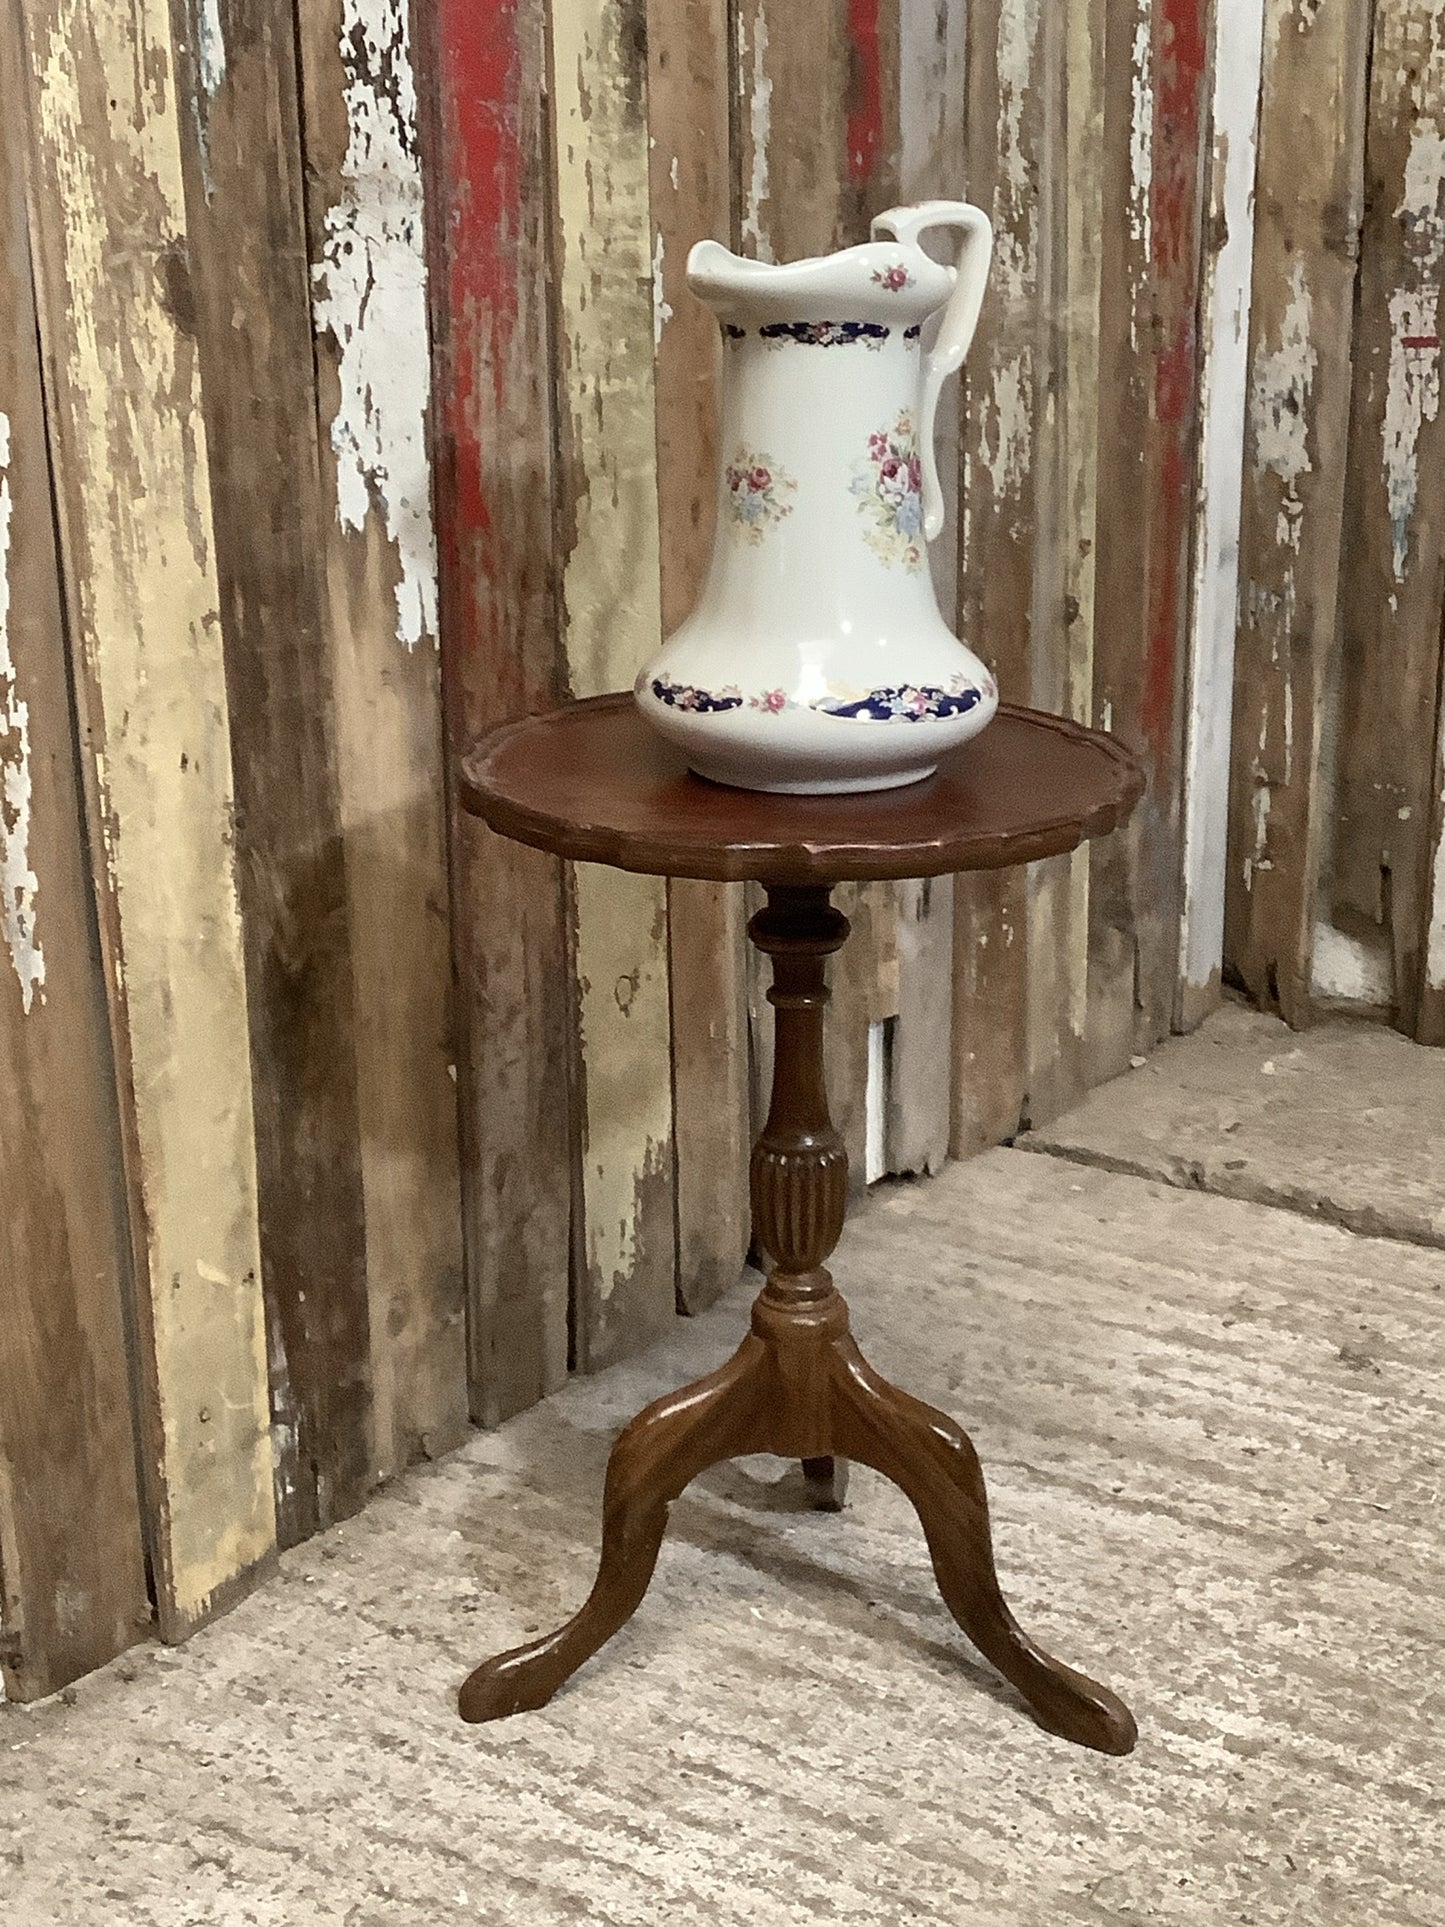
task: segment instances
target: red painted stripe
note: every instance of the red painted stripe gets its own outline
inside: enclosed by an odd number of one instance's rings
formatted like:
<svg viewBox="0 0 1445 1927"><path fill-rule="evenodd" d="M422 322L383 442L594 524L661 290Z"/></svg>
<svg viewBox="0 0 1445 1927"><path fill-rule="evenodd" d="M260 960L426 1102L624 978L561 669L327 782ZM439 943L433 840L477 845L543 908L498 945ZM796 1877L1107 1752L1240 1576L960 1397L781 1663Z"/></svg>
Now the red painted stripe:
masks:
<svg viewBox="0 0 1445 1927"><path fill-rule="evenodd" d="M516 314L515 256L508 244L516 230L520 207L523 158L518 148L518 0L495 0L480 8L471 0L438 0L438 30L442 116L441 191L445 223L446 377L440 402L451 443L453 469L449 524L441 533L455 556L466 535L489 527L474 403L488 361L494 385L503 379L506 346Z"/></svg>
<svg viewBox="0 0 1445 1927"><path fill-rule="evenodd" d="M1439 337L1435 335L1405 336L1401 338L1401 345L1406 348L1428 350L1438 349L1441 345Z"/></svg>
<svg viewBox="0 0 1445 1927"><path fill-rule="evenodd" d="M849 177L856 182L868 181L882 152L884 136L880 44L880 0L848 0L848 29L852 66L847 132L847 161Z"/></svg>

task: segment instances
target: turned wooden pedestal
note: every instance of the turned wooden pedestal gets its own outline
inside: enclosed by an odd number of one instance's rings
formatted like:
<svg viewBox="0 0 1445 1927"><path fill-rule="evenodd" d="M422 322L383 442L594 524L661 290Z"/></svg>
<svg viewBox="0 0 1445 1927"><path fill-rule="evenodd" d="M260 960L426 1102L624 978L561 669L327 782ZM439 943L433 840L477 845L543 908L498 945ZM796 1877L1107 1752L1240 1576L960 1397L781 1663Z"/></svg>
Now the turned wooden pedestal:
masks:
<svg viewBox="0 0 1445 1927"><path fill-rule="evenodd" d="M826 1267L846 1221L847 1156L828 1114L822 1053L827 959L848 937L848 920L830 902L831 884L848 878L927 875L1053 855L1122 822L1142 788L1136 767L1110 739L1057 719L1009 710L927 781L905 790L826 799L767 796L704 784L642 726L628 697L605 697L499 730L463 767L467 804L505 834L566 854L653 873L762 880L768 903L749 923L750 940L771 958L776 1041L771 1111L750 1160L754 1235L770 1266L740 1349L716 1372L646 1408L619 1436L606 1471L600 1568L587 1602L558 1632L482 1664L460 1689L462 1718L482 1722L538 1707L637 1610L654 1571L671 1501L706 1467L730 1457L763 1452L801 1460L818 1503L837 1507L847 1461L871 1465L898 1484L917 1508L944 1603L975 1645L1013 1683L1049 1731L1104 1752L1127 1753L1135 1742L1135 1721L1115 1694L1042 1651L1014 1621L995 1576L984 1482L972 1443L951 1420L880 1378L850 1336L848 1310Z"/></svg>

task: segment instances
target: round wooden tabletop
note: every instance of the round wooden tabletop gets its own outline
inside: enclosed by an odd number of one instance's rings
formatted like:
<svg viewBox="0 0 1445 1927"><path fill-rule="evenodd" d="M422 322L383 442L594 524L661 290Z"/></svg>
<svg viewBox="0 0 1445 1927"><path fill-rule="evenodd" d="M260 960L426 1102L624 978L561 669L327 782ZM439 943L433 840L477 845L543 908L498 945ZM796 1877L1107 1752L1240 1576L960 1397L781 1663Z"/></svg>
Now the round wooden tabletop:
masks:
<svg viewBox="0 0 1445 1927"><path fill-rule="evenodd" d="M724 787L691 774L682 755L650 730L628 692L588 699L499 727L461 762L461 790L464 806L509 838L566 856L648 874L793 886L923 876L1007 866L1065 852L1123 823L1143 791L1144 777L1135 760L1112 738L1056 716L1005 705L977 738L945 757L934 776L903 788L835 796L787 796Z"/></svg>

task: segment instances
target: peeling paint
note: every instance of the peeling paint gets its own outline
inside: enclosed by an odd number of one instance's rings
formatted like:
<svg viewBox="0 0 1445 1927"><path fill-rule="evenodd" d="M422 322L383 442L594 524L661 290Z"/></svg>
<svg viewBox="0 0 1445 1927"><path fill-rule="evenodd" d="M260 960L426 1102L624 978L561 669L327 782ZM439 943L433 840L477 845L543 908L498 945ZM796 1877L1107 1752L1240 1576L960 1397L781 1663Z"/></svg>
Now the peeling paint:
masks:
<svg viewBox="0 0 1445 1927"><path fill-rule="evenodd" d="M1136 245L1133 257L1142 276L1152 259L1153 146L1155 116L1154 81L1151 57L1150 0L1139 0L1131 54L1131 97L1129 219L1130 234ZM1131 291L1130 314L1131 346L1137 354L1140 346L1140 311L1143 286L1137 283Z"/></svg>
<svg viewBox="0 0 1445 1927"><path fill-rule="evenodd" d="M1310 472L1309 429L1310 402L1319 357L1311 335L1312 303L1304 259L1296 256L1291 269L1290 295L1282 317L1277 347L1261 347L1255 359L1250 401L1250 426L1256 473L1272 472L1284 486L1277 527L1279 545L1299 554L1302 507L1298 483Z"/></svg>
<svg viewBox="0 0 1445 1927"><path fill-rule="evenodd" d="M344 0L340 44L348 134L339 201L326 214L322 259L314 266L315 328L333 334L339 349L340 397L329 437L337 460L338 517L344 529L362 531L374 508L380 511L398 563L396 634L409 650L427 635L435 641L437 563L426 426L430 387L423 189L418 147L417 106L405 0Z"/></svg>
<svg viewBox="0 0 1445 1927"><path fill-rule="evenodd" d="M1038 274L1038 198L1035 169L1024 129L1025 111L1035 76L1035 53L1041 15L1039 0L1021 0L1000 9L996 54L999 113L998 141L999 151L994 225L993 296L1001 315L1018 318L1027 313L1036 299ZM1032 451L1033 356L1025 337L1014 352L997 363L981 410L979 439L983 462L992 483L995 511L1008 502L1014 511L1008 525L1015 535L1021 531Z"/></svg>
<svg viewBox="0 0 1445 1927"><path fill-rule="evenodd" d="M1431 885L1431 914L1427 935L1425 979L1432 990L1445 990L1445 833L1441 833L1437 841L1433 857ZM1441 784L1437 806L1439 823L1445 826L1445 783Z"/></svg>
<svg viewBox="0 0 1445 1927"><path fill-rule="evenodd" d="M65 0L49 8L35 48L36 194L55 246L41 285L78 542L71 588L73 634L97 693L96 772L113 893L136 1151L133 1172L145 1232L147 1344L155 1359L160 1494L156 1561L163 1622L186 1626L275 1544L245 968L234 867L231 741L212 539L208 456L195 345L165 303L155 269L183 244L186 206L169 11L156 0ZM201 1283L202 1262L226 1283ZM96 119L98 93L112 110Z"/></svg>
<svg viewBox="0 0 1445 1927"><path fill-rule="evenodd" d="M769 195L769 158L773 85L766 63L768 39L765 13L759 7L753 14L753 42L751 52L751 84L747 94L751 155L740 233L743 246L758 260L771 262L774 258L762 214ZM740 9L737 16L738 72L748 72L746 16Z"/></svg>
<svg viewBox="0 0 1445 1927"><path fill-rule="evenodd" d="M11 431L9 417L0 411L0 893L0 916L13 969L20 983L24 1013L29 1014L38 990L44 1003L45 960L36 929L37 878L29 862L32 776L30 771L29 706L18 694L17 673L9 642L9 560L13 505L9 476Z"/></svg>
<svg viewBox="0 0 1445 1927"><path fill-rule="evenodd" d="M200 82L208 98L213 98L224 83L227 65L227 55L219 0L199 0L196 25L197 59Z"/></svg>
<svg viewBox="0 0 1445 1927"><path fill-rule="evenodd" d="M648 137L611 0L571 0L550 14L556 95L559 297L566 407L564 485L573 518L563 569L564 641L569 689L579 697L629 685L662 639L654 350L648 326L657 326ZM586 1274L580 1343L589 1356L601 1330L615 1343L646 1328L660 1300L673 1304L671 1031L666 887L660 880L580 864L573 875L582 1105L582 1241Z"/></svg>
<svg viewBox="0 0 1445 1927"><path fill-rule="evenodd" d="M1418 443L1423 427L1437 419L1440 401L1442 271L1445 267L1445 197L1440 186L1445 177L1445 135L1436 119L1424 115L1413 125L1400 206L1396 210L1415 270L1416 285L1396 290L1390 300L1391 340L1387 395L1382 431L1385 476L1392 533L1393 570L1396 583L1404 583L1408 567L1411 529L1419 490Z"/></svg>
<svg viewBox="0 0 1445 1927"><path fill-rule="evenodd" d="M664 262L665 246L663 233L660 229L656 232L652 264L653 288L654 346L660 346L666 322L672 318L674 310L665 298L664 287Z"/></svg>

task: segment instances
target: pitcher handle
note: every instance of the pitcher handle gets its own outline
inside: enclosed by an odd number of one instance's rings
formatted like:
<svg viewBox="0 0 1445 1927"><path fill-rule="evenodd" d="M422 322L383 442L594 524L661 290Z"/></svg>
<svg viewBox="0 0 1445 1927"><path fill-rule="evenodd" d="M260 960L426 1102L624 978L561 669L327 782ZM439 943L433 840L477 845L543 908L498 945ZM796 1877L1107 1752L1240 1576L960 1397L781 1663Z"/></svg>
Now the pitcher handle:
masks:
<svg viewBox="0 0 1445 1927"><path fill-rule="evenodd" d="M926 358L919 404L919 440L922 462L924 533L930 544L941 533L945 522L945 505L934 446L934 426L942 383L962 366L974 336L981 309L992 251L992 229L988 215L972 204L942 200L930 200L881 212L870 225L873 239L890 236L903 245L919 245L919 236L933 227L952 227L961 233L954 291L949 298L934 346Z"/></svg>

